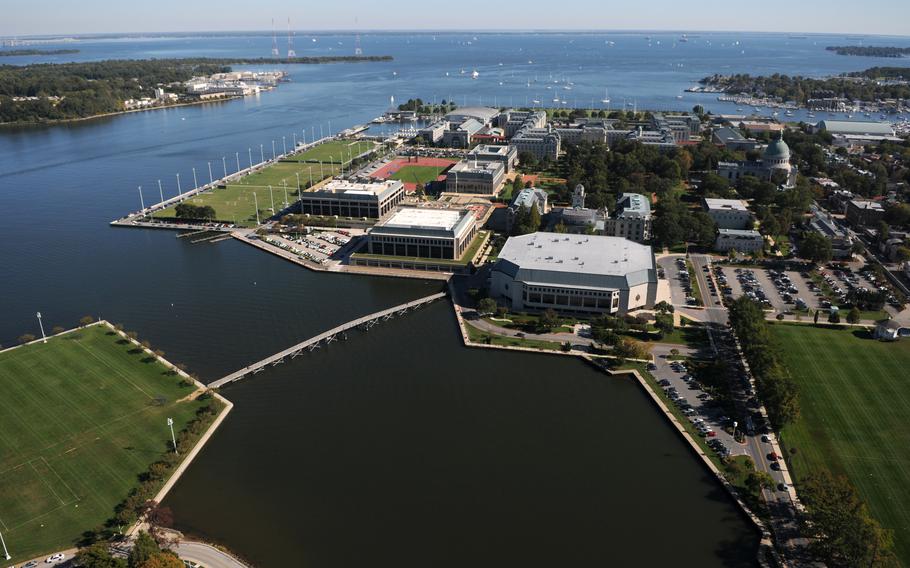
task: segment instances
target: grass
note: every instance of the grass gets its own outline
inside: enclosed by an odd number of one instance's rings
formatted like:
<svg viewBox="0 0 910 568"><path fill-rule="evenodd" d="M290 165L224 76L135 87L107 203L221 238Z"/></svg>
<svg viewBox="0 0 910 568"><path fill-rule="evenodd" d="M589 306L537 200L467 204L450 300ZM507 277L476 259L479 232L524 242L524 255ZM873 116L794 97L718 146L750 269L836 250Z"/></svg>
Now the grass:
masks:
<svg viewBox="0 0 910 568"><path fill-rule="evenodd" d="M399 180L406 183L414 183L422 186L429 182L435 181L447 167L416 165L405 165L389 177L392 179Z"/></svg>
<svg viewBox="0 0 910 568"><path fill-rule="evenodd" d="M308 161L342 163L347 163L351 159L365 152L375 149L378 145L371 141L334 140L320 144L304 152L296 154L285 159L298 162Z"/></svg>
<svg viewBox="0 0 910 568"><path fill-rule="evenodd" d="M285 198L284 184L288 185L287 194L288 202L293 203L297 196L297 173L302 184L308 184L311 178L315 184L324 176L333 176L341 170L338 165L323 165L292 162L278 162L228 185L223 188L216 188L188 199L183 202L199 206L208 205L215 209L217 220L234 223L240 226L252 227L256 225L256 206L258 202L261 222L284 208ZM156 218L175 218L175 205L154 214ZM272 208L273 199L275 207L274 212Z"/></svg>
<svg viewBox="0 0 910 568"><path fill-rule="evenodd" d="M910 365L910 342L904 340L892 343L880 342L867 338L868 333L860 330L819 328L805 325L778 325L770 326L784 353L784 359L799 387L802 412L798 421L783 430L783 439L788 460L797 480L822 467L847 476L857 488L873 514L885 528L894 530L896 552L903 564L910 564L910 493L906 489L910 483L910 393L907 389L907 369Z"/></svg>
<svg viewBox="0 0 910 568"><path fill-rule="evenodd" d="M105 326L98 325L50 339L47 344L35 344L0 352L0 400L4 400L4 410L0 414L0 529L15 563L42 554L72 547L83 532L100 525L113 516L115 507L138 483L138 477L169 448L170 436L165 419L174 418L174 431L180 431L204 402L180 401L195 390L192 386L181 386L179 377L167 375L165 366L122 340Z"/></svg>
<svg viewBox="0 0 910 568"><path fill-rule="evenodd" d="M698 306L704 306L703 296L698 281L696 271L693 264L686 258L686 266L690 278L691 294L696 299Z"/></svg>
<svg viewBox="0 0 910 568"><path fill-rule="evenodd" d="M511 347L521 347L541 350L558 351L562 351L562 344L555 342L529 339L514 337L509 337L488 333L477 328L466 322L465 327L467 331L470 341L479 344L486 344Z"/></svg>

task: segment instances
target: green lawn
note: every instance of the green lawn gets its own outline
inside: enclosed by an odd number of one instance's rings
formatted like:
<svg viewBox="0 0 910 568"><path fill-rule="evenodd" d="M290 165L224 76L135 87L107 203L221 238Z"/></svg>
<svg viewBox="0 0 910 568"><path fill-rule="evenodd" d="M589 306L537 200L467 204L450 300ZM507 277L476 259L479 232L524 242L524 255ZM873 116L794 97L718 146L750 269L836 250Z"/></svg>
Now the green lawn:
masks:
<svg viewBox="0 0 910 568"><path fill-rule="evenodd" d="M179 377L167 375L165 367L154 359L135 352L106 326L97 325L40 343L0 352L0 399L4 404L0 417L0 527L14 562L72 546L84 531L100 525L113 516L115 506L138 484L138 476L167 451L170 437L165 418L173 417L175 431L180 431L203 403L192 401L176 402L194 391L192 386L181 386Z"/></svg>
<svg viewBox="0 0 910 568"><path fill-rule="evenodd" d="M315 184L324 177L335 175L340 169L338 165L325 165L290 162L279 162L230 184L224 188L217 188L198 195L184 202L198 206L209 205L214 208L218 220L249 227L255 226L256 210L254 204L258 203L261 222L285 207L285 183L287 187L287 200L293 204L297 196L297 173L304 187L312 180ZM153 214L158 218L174 218L176 205ZM271 208L274 200L274 212Z"/></svg>
<svg viewBox="0 0 910 568"><path fill-rule="evenodd" d="M470 340L475 343L483 344L488 343L492 345L517 347L521 347L541 350L558 351L562 351L562 344L555 342L528 339L516 337L509 337L488 333L477 328L466 322L465 326Z"/></svg>
<svg viewBox="0 0 910 568"><path fill-rule="evenodd" d="M392 175L391 179L399 180L406 183L413 183L423 185L429 182L436 180L446 168L444 167L416 165L406 165L401 168Z"/></svg>
<svg viewBox="0 0 910 568"><path fill-rule="evenodd" d="M792 470L798 479L817 468L824 466L835 472L849 476L882 526L895 531L895 551L904 565L910 565L910 474L910 394L907 381L910 364L910 341L904 340L892 343L880 342L862 337L864 331L823 329L805 325L778 325L770 326L784 351L784 359L800 389L802 415L798 422L784 429L783 438Z"/></svg>
<svg viewBox="0 0 910 568"><path fill-rule="evenodd" d="M286 158L287 160L302 161L317 161L338 163L347 162L352 158L360 154L376 148L378 146L375 142L369 141L334 140L320 144L304 152Z"/></svg>

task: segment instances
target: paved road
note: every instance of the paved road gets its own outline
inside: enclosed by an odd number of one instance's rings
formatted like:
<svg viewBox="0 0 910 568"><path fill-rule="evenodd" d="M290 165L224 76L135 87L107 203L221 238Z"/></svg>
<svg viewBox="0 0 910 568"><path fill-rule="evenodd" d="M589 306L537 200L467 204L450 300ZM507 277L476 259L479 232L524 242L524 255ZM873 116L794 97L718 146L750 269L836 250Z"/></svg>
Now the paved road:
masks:
<svg viewBox="0 0 910 568"><path fill-rule="evenodd" d="M181 559L197 563L206 568L248 568L247 565L229 554L207 544L190 541L183 541L172 548Z"/></svg>

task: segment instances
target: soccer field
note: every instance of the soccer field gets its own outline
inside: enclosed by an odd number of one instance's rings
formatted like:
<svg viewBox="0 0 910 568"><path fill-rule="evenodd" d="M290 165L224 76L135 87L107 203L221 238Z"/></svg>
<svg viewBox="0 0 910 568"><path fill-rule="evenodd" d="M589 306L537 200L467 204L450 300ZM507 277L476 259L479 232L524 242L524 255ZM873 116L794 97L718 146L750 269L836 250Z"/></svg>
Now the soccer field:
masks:
<svg viewBox="0 0 910 568"><path fill-rule="evenodd" d="M216 188L188 199L183 202L199 206L210 205L215 209L216 218L221 221L232 222L240 226L255 227L255 204L258 203L261 222L285 207L285 183L287 187L287 201L293 203L297 196L297 173L301 183L306 187L312 179L315 184L325 177L333 176L341 170L338 164L309 164L294 162L278 162L228 185L226 188ZM176 205L153 214L159 218L174 218ZM272 206L274 200L274 212Z"/></svg>
<svg viewBox="0 0 910 568"><path fill-rule="evenodd" d="M826 467L836 474L846 474L857 488L882 526L894 531L896 552L903 565L910 565L910 468L910 390L908 386L910 363L910 340L888 343L871 339L867 332L849 329L838 330L818 328L808 325L771 325L773 333L783 348L785 361L800 388L801 418L794 424L786 427L782 435L790 464L799 488L799 479L819 467Z"/></svg>
<svg viewBox="0 0 910 568"><path fill-rule="evenodd" d="M399 180L405 183L411 183L423 185L431 181L435 181L438 177L447 167L414 165L405 165L389 177L392 179Z"/></svg>
<svg viewBox="0 0 910 568"><path fill-rule="evenodd" d="M287 160L306 161L317 161L339 163L343 162L346 163L355 157L364 152L374 149L378 145L374 142L370 141L332 140L318 145L304 152L288 157Z"/></svg>
<svg viewBox="0 0 910 568"><path fill-rule="evenodd" d="M180 432L204 403L193 401L177 402L193 392L194 386L180 386L180 377L168 375L164 365L142 353L129 352L135 348L102 324L50 339L49 341L0 352L0 399L4 404L0 417L0 529L15 563L43 553L72 547L83 532L101 525L114 514L114 509L138 483L138 476L169 449L170 435L165 419L173 417L175 430Z"/></svg>

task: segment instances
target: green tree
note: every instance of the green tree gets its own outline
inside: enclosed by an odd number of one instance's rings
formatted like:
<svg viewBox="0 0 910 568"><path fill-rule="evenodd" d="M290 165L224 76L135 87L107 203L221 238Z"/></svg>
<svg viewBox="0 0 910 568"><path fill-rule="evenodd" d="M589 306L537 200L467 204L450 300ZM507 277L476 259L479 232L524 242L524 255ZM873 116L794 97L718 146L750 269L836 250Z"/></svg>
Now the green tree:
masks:
<svg viewBox="0 0 910 568"><path fill-rule="evenodd" d="M834 324L839 324L840 322L840 318L839 311L833 310L829 313L828 320L828 322Z"/></svg>
<svg viewBox="0 0 910 568"><path fill-rule="evenodd" d="M482 299L478 301L477 307L477 311L482 314L494 314L497 309L497 304L495 300L491 298L487 297Z"/></svg>
<svg viewBox="0 0 910 568"><path fill-rule="evenodd" d="M537 333L543 333L548 332L559 325L560 323L558 315L553 309L548 309L538 318Z"/></svg>
<svg viewBox="0 0 910 568"><path fill-rule="evenodd" d="M668 314L658 314L656 317L655 326L658 332L660 338L670 334L674 331L673 316Z"/></svg>
<svg viewBox="0 0 910 568"><path fill-rule="evenodd" d="M86 548L79 549L75 557L75 564L82 568L126 568L127 564L123 558L115 557L111 555L108 543L104 542L98 542Z"/></svg>
<svg viewBox="0 0 910 568"><path fill-rule="evenodd" d="M799 248L799 256L815 263L827 262L831 259L833 253L831 240L823 235L814 231L805 232Z"/></svg>
<svg viewBox="0 0 910 568"><path fill-rule="evenodd" d="M861 313L859 309L855 306L850 309L846 317L847 323L854 324L859 324L861 317Z"/></svg>
<svg viewBox="0 0 910 568"><path fill-rule="evenodd" d="M147 561L161 552L161 548L148 532L140 531L135 541L133 547L130 551L128 557L128 562L129 568L141 568Z"/></svg>
<svg viewBox="0 0 910 568"><path fill-rule="evenodd" d="M36 339L35 335L34 335L30 333L26 333L19 336L18 340L21 344L25 344L33 341Z"/></svg>
<svg viewBox="0 0 910 568"><path fill-rule="evenodd" d="M88 326L94 322L94 318L89 315L87 315L82 317L79 321L79 325L82 327Z"/></svg>

